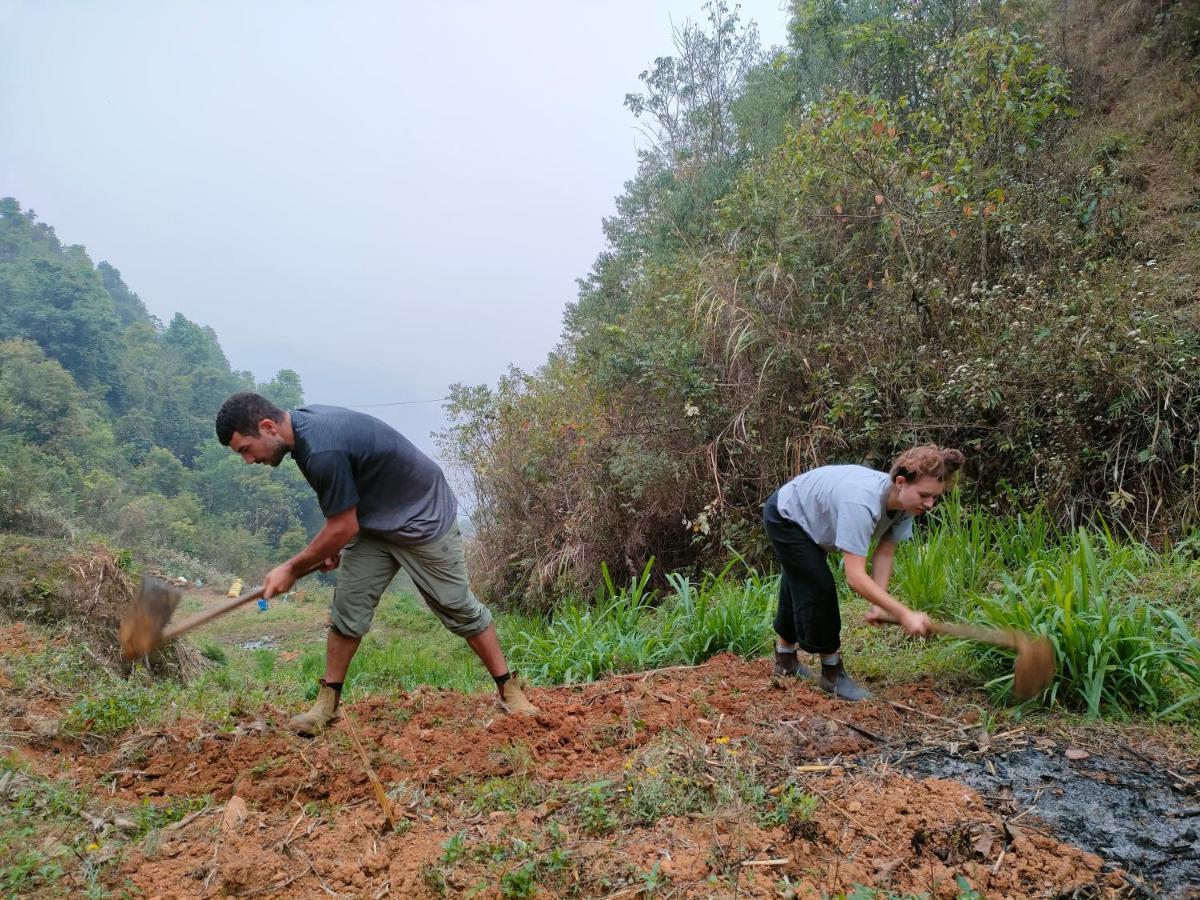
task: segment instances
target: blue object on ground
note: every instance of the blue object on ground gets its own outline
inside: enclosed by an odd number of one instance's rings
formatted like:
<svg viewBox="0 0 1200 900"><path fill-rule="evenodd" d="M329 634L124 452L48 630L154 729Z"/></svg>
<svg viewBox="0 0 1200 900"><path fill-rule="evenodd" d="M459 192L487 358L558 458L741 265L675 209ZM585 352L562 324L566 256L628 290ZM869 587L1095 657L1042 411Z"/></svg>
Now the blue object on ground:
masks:
<svg viewBox="0 0 1200 900"><path fill-rule="evenodd" d="M268 600L260 598L257 602L257 606L260 611L268 611Z"/></svg>

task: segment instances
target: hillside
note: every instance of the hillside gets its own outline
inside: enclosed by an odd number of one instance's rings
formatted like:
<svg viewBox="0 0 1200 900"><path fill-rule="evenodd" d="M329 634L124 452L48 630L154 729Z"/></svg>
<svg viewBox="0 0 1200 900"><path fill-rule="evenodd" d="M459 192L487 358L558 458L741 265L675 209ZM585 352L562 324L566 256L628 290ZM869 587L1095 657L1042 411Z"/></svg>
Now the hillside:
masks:
<svg viewBox="0 0 1200 900"><path fill-rule="evenodd" d="M231 571L248 572L297 549L320 523L319 511L303 479L291 468L274 476L248 470L214 440L213 417L225 397L238 390L257 389L287 407L302 403L302 388L295 372L283 370L270 383L256 385L251 373L232 371L214 332L177 313L167 325L154 318L110 263L94 264L82 246L63 246L52 229L12 198L0 199L0 529L35 534L101 536L137 551L147 561L192 579Z"/></svg>
<svg viewBox="0 0 1200 900"><path fill-rule="evenodd" d="M1195 447L1200 431L1200 216L1197 195L1200 135L1195 4L1096 0L1037 2L806 0L795 4L788 48L766 60L730 6L709 4L709 21L677 28L675 51L642 75L643 91L626 99L651 139L604 232L609 241L567 312L561 345L535 373L513 372L495 387L458 387L442 453L468 470L479 514L478 571L488 594L550 599L558 589L595 585L601 561L632 577L653 556L665 570L720 568L732 549L758 565L770 561L757 532L759 503L793 474L824 462L860 462L884 468L901 448L929 440L965 451L968 499L1001 511L1044 508L1061 527L1104 521L1155 542L1178 539L1200 523Z"/></svg>

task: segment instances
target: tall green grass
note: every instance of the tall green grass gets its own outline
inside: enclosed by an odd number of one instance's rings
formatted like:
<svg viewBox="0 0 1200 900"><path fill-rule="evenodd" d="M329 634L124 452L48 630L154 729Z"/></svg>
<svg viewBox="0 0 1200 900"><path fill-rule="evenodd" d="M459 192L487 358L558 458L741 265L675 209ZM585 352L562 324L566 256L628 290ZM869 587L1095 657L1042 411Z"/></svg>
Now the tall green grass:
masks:
<svg viewBox="0 0 1200 900"><path fill-rule="evenodd" d="M604 589L592 604L573 599L556 608L552 620L539 622L517 633L506 650L511 661L533 679L544 683L575 683L593 680L607 674L643 670L678 664L696 664L724 651L750 656L762 654L769 641L778 580L753 574L738 580L727 569L694 582L677 572L667 576L671 591L662 597L647 588L654 560L625 588L618 588L604 567Z"/></svg>
<svg viewBox="0 0 1200 900"><path fill-rule="evenodd" d="M1039 509L1008 518L965 508L954 495L921 525L915 539L898 548L892 588L903 601L936 617L1024 630L1048 636L1055 648L1059 673L1041 701L1096 716L1143 713L1161 717L1193 713L1200 700L1200 644L1193 623L1200 619L1200 564L1195 559L1200 540L1194 539L1162 552L1099 528L1062 533ZM529 675L546 684L591 681L606 674L700 662L722 651L756 657L768 648L778 586L778 577L733 573L733 567L694 580L676 572L667 576L668 591L650 590L651 564L627 586L617 587L605 568L604 586L592 603L568 598L550 618L513 633L506 648L510 658ZM977 646L981 682L1002 694L1011 684L1012 652ZM1160 600L1163 593L1184 601L1177 610Z"/></svg>
<svg viewBox="0 0 1200 900"><path fill-rule="evenodd" d="M1192 705L1200 695L1200 641L1178 612L1157 606L1138 593L1138 578L1171 559L1159 559L1148 547L1119 541L1106 531L1093 533L1080 529L1057 543L1056 552L1028 564L1018 575L1002 574L1003 587L998 593L980 598L970 617L994 626L1015 628L1047 636L1055 647L1059 675L1048 691L1048 700L1082 708L1093 717L1105 712L1124 714L1138 710L1166 716Z"/></svg>
<svg viewBox="0 0 1200 900"><path fill-rule="evenodd" d="M1113 534L1107 527L1062 532L1039 510L1012 517L998 517L978 510L966 511L956 497L951 497L928 521L916 539L898 549L893 589L908 603L937 617L972 621L1045 635L1055 647L1059 675L1043 699L1050 703L1083 710L1092 717L1105 713L1121 716L1137 711L1165 717L1186 710L1200 699L1200 660L1195 633L1185 617L1198 618L1195 598L1185 610L1173 610L1157 596L1163 584L1195 585L1194 539L1162 552ZM1003 688L1011 682L1011 656L980 648L994 675L989 685ZM1187 589L1172 592L1175 597L1189 595Z"/></svg>

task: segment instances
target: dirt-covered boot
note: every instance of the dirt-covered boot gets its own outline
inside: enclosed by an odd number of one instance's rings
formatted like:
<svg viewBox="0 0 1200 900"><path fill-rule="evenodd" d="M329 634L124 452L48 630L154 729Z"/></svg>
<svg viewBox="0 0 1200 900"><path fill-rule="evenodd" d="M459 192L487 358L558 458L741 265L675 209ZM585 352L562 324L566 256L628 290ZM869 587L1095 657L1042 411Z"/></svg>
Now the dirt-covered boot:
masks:
<svg viewBox="0 0 1200 900"><path fill-rule="evenodd" d="M788 677L813 678L815 674L813 670L799 662L796 650L787 651L781 650L775 647L773 676Z"/></svg>
<svg viewBox="0 0 1200 900"><path fill-rule="evenodd" d="M861 686L848 675L840 658L837 663L831 665L823 663L821 667L820 688L838 698L854 702L869 699L873 696L867 689Z"/></svg>
<svg viewBox="0 0 1200 900"><path fill-rule="evenodd" d="M340 700L340 685L330 686L321 678L319 691L314 705L306 712L294 716L289 722L289 729L302 736L313 737L330 724L338 720L337 710Z"/></svg>
<svg viewBox="0 0 1200 900"><path fill-rule="evenodd" d="M501 706L510 714L531 716L536 714L540 711L527 698L524 691L526 684L514 671L498 688Z"/></svg>

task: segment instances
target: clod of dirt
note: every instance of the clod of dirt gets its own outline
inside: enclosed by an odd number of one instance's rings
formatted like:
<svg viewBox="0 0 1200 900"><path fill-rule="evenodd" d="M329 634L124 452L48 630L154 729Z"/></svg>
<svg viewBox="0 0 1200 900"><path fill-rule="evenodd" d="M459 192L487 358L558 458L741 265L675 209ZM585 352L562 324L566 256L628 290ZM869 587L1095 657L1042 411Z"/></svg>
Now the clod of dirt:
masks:
<svg viewBox="0 0 1200 900"><path fill-rule="evenodd" d="M227 803L222 816L221 827L222 831L227 832L235 829L240 826L248 814L248 808L245 800L235 794Z"/></svg>

